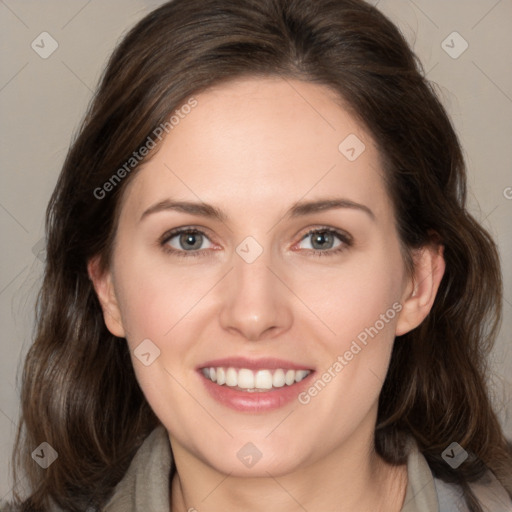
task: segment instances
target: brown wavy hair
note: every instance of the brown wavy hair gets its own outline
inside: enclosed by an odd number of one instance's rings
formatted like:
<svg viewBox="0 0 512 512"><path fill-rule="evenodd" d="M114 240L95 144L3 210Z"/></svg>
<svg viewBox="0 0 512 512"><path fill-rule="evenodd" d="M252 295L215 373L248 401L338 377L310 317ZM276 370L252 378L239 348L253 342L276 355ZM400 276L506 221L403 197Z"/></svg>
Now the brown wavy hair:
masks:
<svg viewBox="0 0 512 512"><path fill-rule="evenodd" d="M411 264L409 250L427 244L435 231L444 247L446 270L431 312L419 327L396 339L389 370L381 393L375 437L376 450L386 461L397 464L405 462L404 438L413 435L436 477L461 484L470 512L483 510L468 486L489 468L512 496L512 456L486 389L486 360L501 323L502 282L497 247L489 235L466 210L466 171L459 141L432 84L426 79L421 65L396 26L375 8L360 0L173 0L152 11L125 36L112 54L82 125L71 146L46 212L47 259L42 287L38 296L36 334L24 365L21 396L22 412L13 458L15 481L21 470L29 482L30 496L15 496L22 510L45 511L54 503L68 511L76 511L104 503L123 476L138 447L159 422L144 397L134 375L127 343L108 332L85 264L99 254L103 270L109 266L123 192L139 165L100 200L94 194L142 146L155 129L194 93L241 76L279 76L329 86L375 139L380 151L406 263ZM29 453L44 440L58 451L58 461L44 471L35 464ZM440 453L455 440L472 455L456 471L443 461Z"/></svg>

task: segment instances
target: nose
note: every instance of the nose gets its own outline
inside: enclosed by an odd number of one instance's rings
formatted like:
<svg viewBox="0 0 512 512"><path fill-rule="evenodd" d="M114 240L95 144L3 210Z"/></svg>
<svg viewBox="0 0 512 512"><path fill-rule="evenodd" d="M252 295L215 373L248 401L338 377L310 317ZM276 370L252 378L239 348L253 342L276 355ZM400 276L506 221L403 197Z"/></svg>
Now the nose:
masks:
<svg viewBox="0 0 512 512"><path fill-rule="evenodd" d="M233 255L234 267L225 280L223 293L224 293L222 310L220 316L220 321L222 328L250 341L268 340L281 334L290 328L292 320L291 302L293 295L283 282L285 278L276 266L272 266L270 251L265 250L256 260L249 263L236 253Z"/></svg>

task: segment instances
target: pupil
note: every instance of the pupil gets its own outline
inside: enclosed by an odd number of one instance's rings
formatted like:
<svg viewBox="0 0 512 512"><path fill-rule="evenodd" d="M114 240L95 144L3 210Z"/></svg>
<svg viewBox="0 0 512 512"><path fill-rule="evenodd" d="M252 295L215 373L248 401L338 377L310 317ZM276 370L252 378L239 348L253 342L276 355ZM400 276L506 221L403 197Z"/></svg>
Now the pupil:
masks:
<svg viewBox="0 0 512 512"><path fill-rule="evenodd" d="M184 241L184 243L185 247L194 248L199 248L201 244L196 241L196 243L194 243L195 237L196 239L197 234L189 233L182 235L182 241Z"/></svg>
<svg viewBox="0 0 512 512"><path fill-rule="evenodd" d="M320 244L320 248L323 248L328 240L330 236L324 232L317 234L314 238L314 243L318 243Z"/></svg>

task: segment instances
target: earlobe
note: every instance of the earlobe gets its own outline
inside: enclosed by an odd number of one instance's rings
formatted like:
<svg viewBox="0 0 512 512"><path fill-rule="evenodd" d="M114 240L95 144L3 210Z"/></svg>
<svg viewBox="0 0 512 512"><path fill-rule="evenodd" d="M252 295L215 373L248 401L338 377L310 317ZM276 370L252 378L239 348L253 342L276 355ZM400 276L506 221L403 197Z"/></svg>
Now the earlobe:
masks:
<svg viewBox="0 0 512 512"><path fill-rule="evenodd" d="M432 244L423 247L415 251L414 256L414 273L409 280L404 292L402 299L402 309L397 321L395 333L398 336L405 334L420 325L429 313L432 307L441 281L445 271L444 246L439 244Z"/></svg>
<svg viewBox="0 0 512 512"><path fill-rule="evenodd" d="M112 274L110 270L105 271L101 271L99 261L98 255L87 262L87 268L89 277L93 284L97 296L101 305L105 324L108 329L114 336L121 337L125 337L125 331L122 323L121 314L116 295L112 278Z"/></svg>

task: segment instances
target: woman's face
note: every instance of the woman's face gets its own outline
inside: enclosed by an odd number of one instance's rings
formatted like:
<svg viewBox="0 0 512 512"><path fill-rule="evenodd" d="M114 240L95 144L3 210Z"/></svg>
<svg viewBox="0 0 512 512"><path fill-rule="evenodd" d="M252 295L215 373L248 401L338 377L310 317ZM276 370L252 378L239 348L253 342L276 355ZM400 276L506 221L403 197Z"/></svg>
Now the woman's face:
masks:
<svg viewBox="0 0 512 512"><path fill-rule="evenodd" d="M384 185L379 155L368 133L338 104L332 91L320 85L277 78L246 78L195 95L198 105L175 126L152 159L139 171L125 191L111 267L98 286L108 328L128 341L137 378L151 407L168 430L175 455L186 454L198 462L225 473L259 476L284 474L343 452L357 461L362 446L372 439L379 395L386 373L395 336L412 328L402 304L413 291L401 255L392 206ZM178 228L196 232L173 235Z"/></svg>

